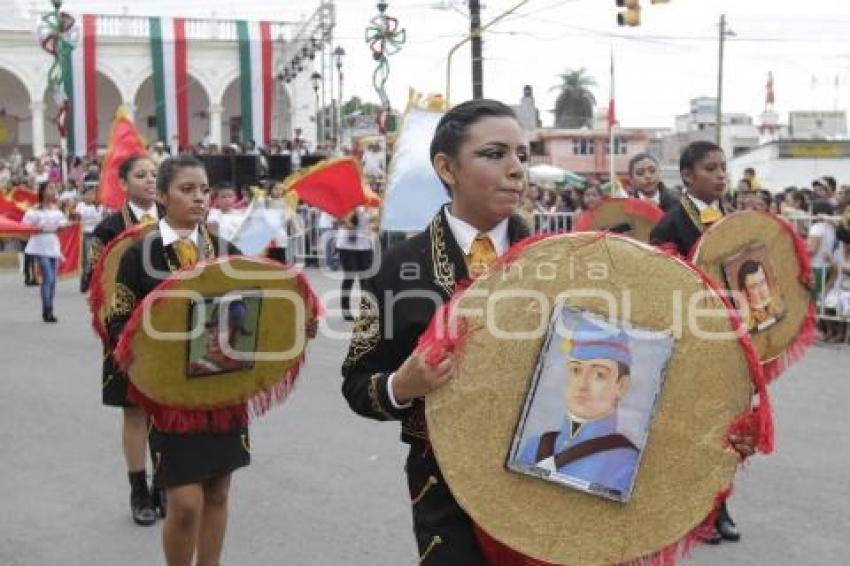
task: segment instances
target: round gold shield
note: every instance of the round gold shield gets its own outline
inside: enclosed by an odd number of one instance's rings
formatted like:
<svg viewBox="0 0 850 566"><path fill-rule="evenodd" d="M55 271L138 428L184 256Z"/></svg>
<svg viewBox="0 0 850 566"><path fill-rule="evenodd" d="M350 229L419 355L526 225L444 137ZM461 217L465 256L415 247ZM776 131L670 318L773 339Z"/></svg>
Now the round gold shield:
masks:
<svg viewBox="0 0 850 566"><path fill-rule="evenodd" d="M761 361L765 363L777 359L802 336L813 333L813 305L811 292L806 282L810 277L805 247L793 227L782 219L766 213L748 211L727 215L704 233L692 252L692 263L715 280L718 286L731 292L729 296L740 314Z"/></svg>
<svg viewBox="0 0 850 566"><path fill-rule="evenodd" d="M237 256L200 263L193 270L177 272L162 283L137 306L122 335L116 355L134 387L151 402L160 406L190 410L229 407L253 400L256 396L272 389L300 366L306 343L306 329L314 314L311 309L312 293L301 274L285 269L277 262ZM233 315L234 305L238 305L239 316Z"/></svg>
<svg viewBox="0 0 850 566"><path fill-rule="evenodd" d="M731 484L739 459L726 440L729 425L749 410L752 392L752 367L728 307L697 272L685 263L633 239L607 234L564 234L530 244L507 263L480 277L451 303L449 312L462 317L469 332L460 343L457 375L426 397L426 416L433 449L446 480L459 504L488 535L526 556L554 564L614 564L649 556L683 539L713 511L717 495ZM629 502L620 503L508 470L506 465L545 339L538 330L559 300L577 309L653 331L668 332L675 338L666 367L666 378L657 400Z"/></svg>
<svg viewBox="0 0 850 566"><path fill-rule="evenodd" d="M156 223L143 223L131 227L124 231L105 246L92 271L92 280L90 284L89 305L92 312L92 324L99 335L105 340L107 335L106 326L106 317L110 307L110 300L114 296L119 266L124 253L135 243L156 227Z"/></svg>

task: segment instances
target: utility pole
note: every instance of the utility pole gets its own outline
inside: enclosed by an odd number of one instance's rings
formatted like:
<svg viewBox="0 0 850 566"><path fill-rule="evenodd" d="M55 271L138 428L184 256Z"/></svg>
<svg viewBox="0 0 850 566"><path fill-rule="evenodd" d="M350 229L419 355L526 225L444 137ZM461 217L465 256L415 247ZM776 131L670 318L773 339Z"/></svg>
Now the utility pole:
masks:
<svg viewBox="0 0 850 566"><path fill-rule="evenodd" d="M483 98L483 66L482 47L481 10L479 0L469 0L470 30L471 43L472 81L472 91L474 100Z"/></svg>
<svg viewBox="0 0 850 566"><path fill-rule="evenodd" d="M718 75L717 100L716 119L716 144L722 147L721 128L722 130L722 106L723 84L724 47L727 34L726 27L726 17L724 13L720 18L719 35L719 52Z"/></svg>

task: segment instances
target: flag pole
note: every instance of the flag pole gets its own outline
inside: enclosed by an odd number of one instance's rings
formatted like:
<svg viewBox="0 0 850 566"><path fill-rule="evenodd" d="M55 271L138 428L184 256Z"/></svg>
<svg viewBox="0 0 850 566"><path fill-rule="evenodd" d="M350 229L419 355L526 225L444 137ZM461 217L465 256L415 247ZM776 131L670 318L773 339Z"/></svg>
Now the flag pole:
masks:
<svg viewBox="0 0 850 566"><path fill-rule="evenodd" d="M610 90L608 116L609 142L609 175L610 197L619 196L614 194L617 192L616 182L615 159L615 129L616 121L615 98L614 67L614 53L612 44L610 54Z"/></svg>

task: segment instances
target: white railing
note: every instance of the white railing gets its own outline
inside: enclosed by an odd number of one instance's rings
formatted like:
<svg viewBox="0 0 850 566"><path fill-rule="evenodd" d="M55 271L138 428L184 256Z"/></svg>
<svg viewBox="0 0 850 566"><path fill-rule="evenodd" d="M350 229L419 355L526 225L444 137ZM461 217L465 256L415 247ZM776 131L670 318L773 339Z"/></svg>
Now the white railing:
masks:
<svg viewBox="0 0 850 566"><path fill-rule="evenodd" d="M135 38L148 40L150 34L150 19L146 16L114 15L97 15L96 20L96 29L98 37ZM234 42L238 38L235 20L211 18L186 18L186 39ZM287 28L298 25L302 22L276 21L271 23L271 38L276 39L289 35ZM33 14L34 18L40 19L43 13L39 12Z"/></svg>

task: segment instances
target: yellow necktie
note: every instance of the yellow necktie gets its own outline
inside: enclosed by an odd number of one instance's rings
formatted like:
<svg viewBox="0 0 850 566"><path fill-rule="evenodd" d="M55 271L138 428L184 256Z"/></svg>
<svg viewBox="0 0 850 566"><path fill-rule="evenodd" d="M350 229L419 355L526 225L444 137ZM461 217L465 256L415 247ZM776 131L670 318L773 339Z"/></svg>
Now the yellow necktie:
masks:
<svg viewBox="0 0 850 566"><path fill-rule="evenodd" d="M715 208L710 206L703 209L700 214L700 220L702 224L706 225L710 225L719 220L723 217L723 213Z"/></svg>
<svg viewBox="0 0 850 566"><path fill-rule="evenodd" d="M187 238L183 238L173 244L173 247L181 267L186 267L195 263L198 258L198 253L197 248L191 240Z"/></svg>
<svg viewBox="0 0 850 566"><path fill-rule="evenodd" d="M145 225L152 224L156 222L156 218L152 215L148 213L146 213L142 215L142 216L139 220L140 224Z"/></svg>
<svg viewBox="0 0 850 566"><path fill-rule="evenodd" d="M475 278L484 273L489 265L497 259L497 254L494 246L490 238L485 234L478 234L473 241L470 251L466 258L466 261L470 277Z"/></svg>

